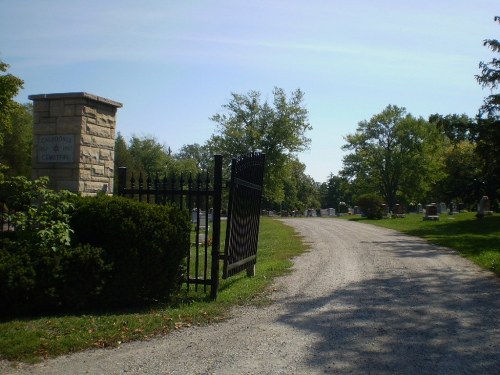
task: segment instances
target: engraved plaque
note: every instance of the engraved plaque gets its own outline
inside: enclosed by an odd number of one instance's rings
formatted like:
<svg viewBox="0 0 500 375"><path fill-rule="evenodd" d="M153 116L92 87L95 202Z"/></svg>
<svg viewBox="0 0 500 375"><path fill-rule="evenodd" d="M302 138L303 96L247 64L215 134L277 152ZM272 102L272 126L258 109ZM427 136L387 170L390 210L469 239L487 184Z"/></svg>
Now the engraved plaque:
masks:
<svg viewBox="0 0 500 375"><path fill-rule="evenodd" d="M38 156L37 161L40 163L72 163L74 160L74 135L40 135L37 148L37 154Z"/></svg>

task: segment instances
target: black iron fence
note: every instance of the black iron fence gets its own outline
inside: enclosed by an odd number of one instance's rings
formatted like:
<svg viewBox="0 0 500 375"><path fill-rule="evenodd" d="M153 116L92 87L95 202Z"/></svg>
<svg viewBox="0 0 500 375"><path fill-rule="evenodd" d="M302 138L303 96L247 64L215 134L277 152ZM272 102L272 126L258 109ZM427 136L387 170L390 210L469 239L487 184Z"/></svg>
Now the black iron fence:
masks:
<svg viewBox="0 0 500 375"><path fill-rule="evenodd" d="M219 280L220 234L222 187L222 156L215 155L213 173L206 173L195 176L159 176L158 174L154 177L149 176L144 179L141 174L137 179L133 176L128 180L127 169L123 167L119 168L118 194L127 197L150 203L161 204L171 203L190 212L193 230L191 236L191 249L187 252L186 273L185 279L188 289L192 286L197 290L201 285L207 292L207 287L211 286L211 297L216 299Z"/></svg>

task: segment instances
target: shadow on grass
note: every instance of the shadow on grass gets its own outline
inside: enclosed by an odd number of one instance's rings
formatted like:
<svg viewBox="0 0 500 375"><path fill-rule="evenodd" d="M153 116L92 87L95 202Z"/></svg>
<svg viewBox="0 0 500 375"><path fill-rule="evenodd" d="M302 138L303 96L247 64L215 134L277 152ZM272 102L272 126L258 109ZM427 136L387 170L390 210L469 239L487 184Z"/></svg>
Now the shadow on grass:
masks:
<svg viewBox="0 0 500 375"><path fill-rule="evenodd" d="M500 282L493 277L478 278L466 272L445 271L436 268L410 277L400 276L383 277L350 284L330 295L318 298L301 298L296 296L285 303L288 312L280 318L280 322L310 334L317 338L307 357L310 367L333 373L383 374L388 373L423 374L495 374L500 367Z"/></svg>

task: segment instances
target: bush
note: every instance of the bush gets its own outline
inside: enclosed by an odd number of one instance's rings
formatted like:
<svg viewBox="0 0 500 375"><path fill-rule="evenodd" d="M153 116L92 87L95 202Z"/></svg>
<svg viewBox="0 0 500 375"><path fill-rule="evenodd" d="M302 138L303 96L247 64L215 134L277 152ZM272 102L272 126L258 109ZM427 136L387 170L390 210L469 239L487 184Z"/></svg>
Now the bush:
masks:
<svg viewBox="0 0 500 375"><path fill-rule="evenodd" d="M0 201L7 202L8 208L16 212L10 216L16 230L9 232L0 232L0 300L2 304L0 316L14 316L52 312L63 312L99 307L130 307L156 300L165 300L180 287L181 267L189 249L190 222L187 214L174 207L146 204L123 198L104 196L83 198L68 192L55 192L46 188L48 179L31 180L16 177L0 182Z"/></svg>
<svg viewBox="0 0 500 375"><path fill-rule="evenodd" d="M4 307L0 313L1 316L12 316L37 313L74 310L79 308L92 306L102 289L105 274L109 267L104 262L102 258L102 249L92 247L88 245L71 248L67 247L61 251L55 252L50 249L29 246L26 242L6 241L0 251L0 298Z"/></svg>
<svg viewBox="0 0 500 375"><path fill-rule="evenodd" d="M107 306L127 306L138 305L157 300L166 300L173 293L177 291L180 284L182 265L189 249L190 222L187 214L174 207L143 203L120 197L99 196L95 197L81 198L77 203L77 207L71 221L75 244L81 243L104 249L104 261L110 265L111 269L99 298L101 304Z"/></svg>
<svg viewBox="0 0 500 375"><path fill-rule="evenodd" d="M365 194L360 196L357 201L357 204L366 217L370 219L381 219L383 216L383 211L382 207L383 201L381 197L374 193Z"/></svg>

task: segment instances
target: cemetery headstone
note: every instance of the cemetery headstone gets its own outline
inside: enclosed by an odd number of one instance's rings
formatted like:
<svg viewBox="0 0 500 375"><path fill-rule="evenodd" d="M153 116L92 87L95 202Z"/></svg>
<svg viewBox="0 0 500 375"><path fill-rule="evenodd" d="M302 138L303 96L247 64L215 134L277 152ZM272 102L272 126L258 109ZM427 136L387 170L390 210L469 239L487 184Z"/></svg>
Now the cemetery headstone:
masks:
<svg viewBox="0 0 500 375"><path fill-rule="evenodd" d="M435 203L433 203L426 205L425 214L425 215L423 218L423 220L439 220L438 207L439 206Z"/></svg>
<svg viewBox="0 0 500 375"><path fill-rule="evenodd" d="M494 212L491 211L491 202L488 196L483 196L480 201L478 207L478 211L477 215L478 217L482 217L486 215L490 215Z"/></svg>

